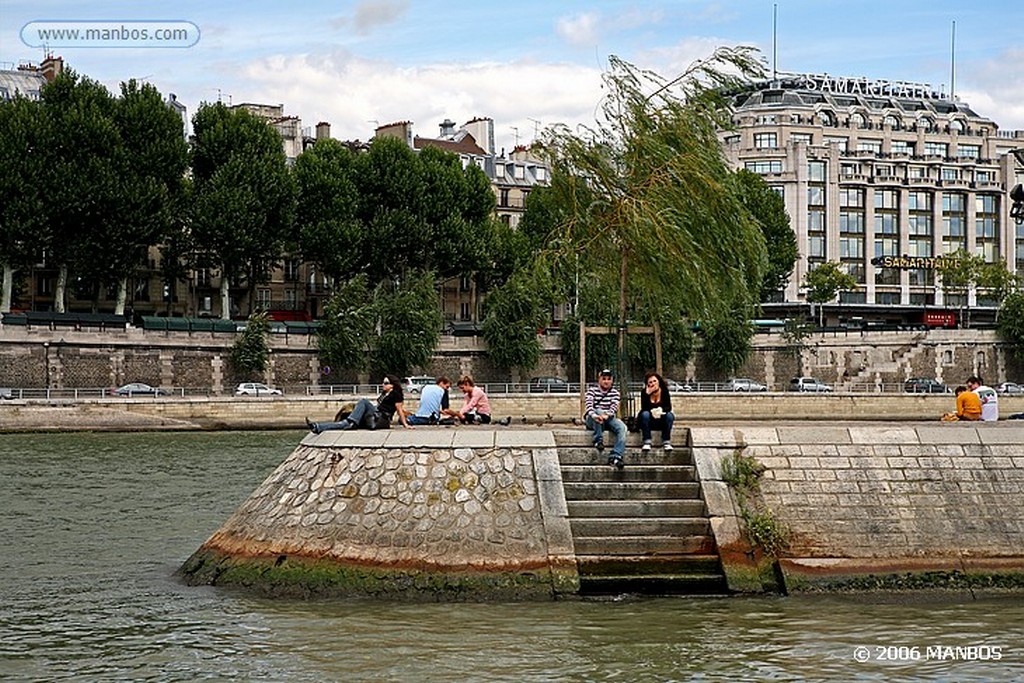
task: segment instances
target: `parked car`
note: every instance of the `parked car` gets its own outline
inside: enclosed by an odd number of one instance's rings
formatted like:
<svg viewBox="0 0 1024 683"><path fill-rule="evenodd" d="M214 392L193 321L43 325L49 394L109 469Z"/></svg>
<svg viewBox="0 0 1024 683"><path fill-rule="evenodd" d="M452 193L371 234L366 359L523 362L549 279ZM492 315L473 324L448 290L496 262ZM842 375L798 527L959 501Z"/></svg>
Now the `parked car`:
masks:
<svg viewBox="0 0 1024 683"><path fill-rule="evenodd" d="M239 384L235 391L235 396L248 395L256 396L265 395L283 395L281 390L272 388L265 384L253 382Z"/></svg>
<svg viewBox="0 0 1024 683"><path fill-rule="evenodd" d="M665 380L667 388L671 394L695 391L694 387L689 384L685 384L671 379L666 378Z"/></svg>
<svg viewBox="0 0 1024 683"><path fill-rule="evenodd" d="M1019 395L1024 394L1024 386L1014 382L1003 382L996 387L997 393L1004 394Z"/></svg>
<svg viewBox="0 0 1024 683"><path fill-rule="evenodd" d="M529 385L529 393L568 393L570 389L568 382L562 378L547 376L545 377L536 377L531 379Z"/></svg>
<svg viewBox="0 0 1024 683"><path fill-rule="evenodd" d="M790 380L789 391L805 392L824 393L832 392L833 388L825 382L812 377L797 377Z"/></svg>
<svg viewBox="0 0 1024 683"><path fill-rule="evenodd" d="M155 396L169 395L166 391L156 388L144 383L129 383L111 391L111 395L116 396L142 396L146 395Z"/></svg>
<svg viewBox="0 0 1024 683"><path fill-rule="evenodd" d="M747 378L735 378L728 380L725 386L725 391L742 392L762 392L767 391L767 386Z"/></svg>
<svg viewBox="0 0 1024 683"><path fill-rule="evenodd" d="M913 378L906 381L904 385L904 391L910 393L950 393L948 386L932 378Z"/></svg>
<svg viewBox="0 0 1024 683"><path fill-rule="evenodd" d="M412 376L404 379L402 388L404 393L407 394L417 395L421 393L423 387L431 385L436 382L436 378L432 376L423 375L421 376Z"/></svg>

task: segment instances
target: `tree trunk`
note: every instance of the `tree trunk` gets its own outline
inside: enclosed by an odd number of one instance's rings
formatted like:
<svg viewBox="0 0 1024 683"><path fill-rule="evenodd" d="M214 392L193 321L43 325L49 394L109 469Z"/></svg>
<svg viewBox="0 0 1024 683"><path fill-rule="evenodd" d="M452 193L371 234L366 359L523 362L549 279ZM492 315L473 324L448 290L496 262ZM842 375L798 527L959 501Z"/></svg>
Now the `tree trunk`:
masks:
<svg viewBox="0 0 1024 683"><path fill-rule="evenodd" d="M68 276L68 268L66 264L61 264L55 293L54 304L54 311L60 313L65 313L65 295Z"/></svg>
<svg viewBox="0 0 1024 683"><path fill-rule="evenodd" d="M117 315L124 315L127 298L127 277L122 277L118 283L118 290L114 313Z"/></svg>
<svg viewBox="0 0 1024 683"><path fill-rule="evenodd" d="M14 268L8 263L3 263L2 293L0 296L0 313L10 313L11 308Z"/></svg>
<svg viewBox="0 0 1024 683"><path fill-rule="evenodd" d="M220 285L221 311L221 319L226 320L231 320L229 288L229 279L226 274L222 274Z"/></svg>

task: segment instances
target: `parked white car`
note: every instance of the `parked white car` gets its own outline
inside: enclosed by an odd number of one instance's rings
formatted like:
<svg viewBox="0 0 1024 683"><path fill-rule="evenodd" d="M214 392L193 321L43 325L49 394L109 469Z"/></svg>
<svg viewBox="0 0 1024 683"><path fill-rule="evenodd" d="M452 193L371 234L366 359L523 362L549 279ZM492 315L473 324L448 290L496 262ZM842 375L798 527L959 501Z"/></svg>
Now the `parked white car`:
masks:
<svg viewBox="0 0 1024 683"><path fill-rule="evenodd" d="M791 379L789 389L792 391L820 393L829 393L834 390L831 386L822 381L812 377L798 377Z"/></svg>
<svg viewBox="0 0 1024 683"><path fill-rule="evenodd" d="M733 378L728 381L725 386L725 391L742 392L766 392L768 387L749 378Z"/></svg>
<svg viewBox="0 0 1024 683"><path fill-rule="evenodd" d="M433 376L412 376L404 379L402 389L404 394L416 395L420 394L424 386L428 386L434 384L437 379Z"/></svg>
<svg viewBox="0 0 1024 683"><path fill-rule="evenodd" d="M283 395L281 390L272 388L262 383L249 382L239 384L235 392L235 396L248 395L256 396Z"/></svg>

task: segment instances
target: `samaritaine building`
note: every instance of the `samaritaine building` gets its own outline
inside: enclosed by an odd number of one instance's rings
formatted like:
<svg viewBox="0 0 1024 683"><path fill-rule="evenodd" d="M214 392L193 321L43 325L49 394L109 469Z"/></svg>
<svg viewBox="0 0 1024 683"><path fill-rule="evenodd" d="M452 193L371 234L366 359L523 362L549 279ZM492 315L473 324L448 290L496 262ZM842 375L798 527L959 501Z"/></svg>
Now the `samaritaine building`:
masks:
<svg viewBox="0 0 1024 683"><path fill-rule="evenodd" d="M790 282L766 311L789 312L804 300L800 286L807 271L826 261L836 261L861 284L857 291L842 293L830 316L858 316L893 321L919 321L926 310L967 306L983 308L991 302L972 292L968 302L960 295L944 294L933 266L933 259L963 248L990 261L1005 260L1010 270L1024 276L1024 230L1010 219L1009 190L1023 173L1010 150L1024 147L1024 132L999 131L997 124L973 111L967 104L925 84L813 75L786 74L734 94L734 130L723 133L724 150L731 163L759 174L784 197L801 253Z"/></svg>

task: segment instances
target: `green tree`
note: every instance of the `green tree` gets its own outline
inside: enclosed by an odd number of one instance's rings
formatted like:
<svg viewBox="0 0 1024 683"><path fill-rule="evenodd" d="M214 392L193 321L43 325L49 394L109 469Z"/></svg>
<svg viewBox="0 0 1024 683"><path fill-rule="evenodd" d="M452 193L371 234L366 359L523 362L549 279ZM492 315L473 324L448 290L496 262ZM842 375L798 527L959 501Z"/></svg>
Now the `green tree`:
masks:
<svg viewBox="0 0 1024 683"><path fill-rule="evenodd" d="M313 263L326 275L336 280L349 277L362 269L361 254L364 249L364 231L358 215L359 201L355 153L337 140L320 140L310 149L297 158L294 169L298 193L296 219L301 253L306 260Z"/></svg>
<svg viewBox="0 0 1024 683"><path fill-rule="evenodd" d="M984 264L979 271L976 282L979 293L984 293L987 298L999 305L1011 294L1019 290L1021 283L1021 278L1008 270L1005 260L997 260L996 262ZM997 309L997 320L1001 309Z"/></svg>
<svg viewBox="0 0 1024 683"><path fill-rule="evenodd" d="M46 242L46 231L48 226L46 192L50 184L47 180L46 150L49 143L48 120L42 103L17 96L10 100L0 100L0 172L0 266L2 270L2 289L0 295L0 313L11 311L14 274L37 260Z"/></svg>
<svg viewBox="0 0 1024 683"><path fill-rule="evenodd" d="M807 301L813 304L818 304L819 316L819 326L823 326L823 304L834 300L840 291L846 291L855 290L858 286L855 278L842 270L841 266L836 262L829 261L821 264L806 273L804 280Z"/></svg>
<svg viewBox="0 0 1024 683"><path fill-rule="evenodd" d="M604 79L605 98L597 125L578 134L561 125L548 130L543 141L553 166L552 186L565 217L560 224L560 235L551 242L567 270L578 259L578 269L617 284L618 324L624 330L630 290L640 292L648 310L668 306L701 320L724 316L736 301L752 301L759 293L766 264L765 241L758 224L743 204L736 179L725 160L717 136L720 129L730 127L729 107L721 89L737 85L743 76L761 72L751 49L718 49L709 59L698 62L670 81L613 57ZM618 348L624 354L625 342L620 333Z"/></svg>
<svg viewBox="0 0 1024 683"><path fill-rule="evenodd" d="M193 118L194 141L191 158L194 182L192 228L195 250L200 256L200 264L219 268L221 276L221 317L227 320L231 315L230 287L246 280L251 301L254 285L263 282L293 236L291 231L294 217L295 191L294 180L287 167L280 136L274 129L245 110L227 108L222 103L202 105Z"/></svg>
<svg viewBox="0 0 1024 683"><path fill-rule="evenodd" d="M368 368L376 322L376 316L370 290L365 275L360 275L340 284L326 304L325 313L317 337L319 355L322 365L332 368L362 371Z"/></svg>
<svg viewBox="0 0 1024 683"><path fill-rule="evenodd" d="M751 341L754 331L749 315L734 315L717 319L703 326L704 346L705 357L713 368L726 375L733 375L749 358L751 351Z"/></svg>
<svg viewBox="0 0 1024 683"><path fill-rule="evenodd" d="M443 320L435 289L435 275L428 271L409 271L400 282L381 282L375 291L374 298L377 316L376 336L373 341L371 368L380 373L407 374L413 367L423 367L430 361L437 345Z"/></svg>
<svg viewBox="0 0 1024 683"><path fill-rule="evenodd" d="M267 342L267 337L270 327L269 319L266 312L255 312L249 316L244 330L237 338L232 348L230 359L232 367L238 372L247 376L252 379L259 379L265 371L269 356L269 348Z"/></svg>
<svg viewBox="0 0 1024 683"><path fill-rule="evenodd" d="M484 304L483 334L491 360L499 367L528 371L537 366L542 349L538 331L546 325L549 319L550 297L549 275L546 271L524 269L515 273L503 284L490 292Z"/></svg>
<svg viewBox="0 0 1024 683"><path fill-rule="evenodd" d="M1009 346L1015 357L1024 360L1024 292L1018 290L1009 294L1003 301L1001 306L997 329L999 335Z"/></svg>
<svg viewBox="0 0 1024 683"><path fill-rule="evenodd" d="M59 269L54 306L56 311L64 312L70 273L77 267L87 272L94 266L95 253L110 253L111 243L106 240L110 225L115 222L122 185L120 176L124 152L114 115L115 101L105 86L67 70L41 88L41 95L49 120L50 133L45 155L50 179L47 194L49 228L44 245L51 263Z"/></svg>
<svg viewBox="0 0 1024 683"><path fill-rule="evenodd" d="M768 264L763 276L759 296L759 302L766 302L780 290L784 289L793 271L794 265L799 255L796 236L791 226L783 198L767 184L761 176L745 169L739 169L736 174L743 203L752 214L760 226L767 248Z"/></svg>
<svg viewBox="0 0 1024 683"><path fill-rule="evenodd" d="M102 234L90 245L101 249L85 256L98 268L91 273L91 279L101 284L117 284L118 290L115 313L124 314L129 280L146 261L150 249L160 245L170 238L175 227L181 224L184 206L185 173L188 163L188 148L185 142L180 117L166 105L156 87L131 80L121 85L121 96L115 103L113 117L121 139L118 177L119 185L118 199L108 220L102 224ZM118 249L110 250L111 243L119 245Z"/></svg>

